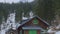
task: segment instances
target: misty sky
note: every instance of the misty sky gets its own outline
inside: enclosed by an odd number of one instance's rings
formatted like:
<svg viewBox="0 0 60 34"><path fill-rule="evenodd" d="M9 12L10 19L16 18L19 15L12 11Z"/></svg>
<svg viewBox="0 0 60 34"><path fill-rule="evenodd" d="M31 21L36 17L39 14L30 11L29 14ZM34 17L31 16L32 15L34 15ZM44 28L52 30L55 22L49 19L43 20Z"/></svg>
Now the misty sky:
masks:
<svg viewBox="0 0 60 34"><path fill-rule="evenodd" d="M11 2L18 3L20 1L24 2L29 1L27 2L32 2L34 0L0 0L0 2L6 3L4 2L9 3L13 3Z"/></svg>

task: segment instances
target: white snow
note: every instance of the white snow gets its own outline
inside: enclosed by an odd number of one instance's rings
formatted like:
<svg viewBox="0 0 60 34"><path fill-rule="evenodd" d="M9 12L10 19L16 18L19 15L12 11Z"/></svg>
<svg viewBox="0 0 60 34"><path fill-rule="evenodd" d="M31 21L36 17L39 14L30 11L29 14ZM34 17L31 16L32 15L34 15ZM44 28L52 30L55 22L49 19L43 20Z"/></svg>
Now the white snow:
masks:
<svg viewBox="0 0 60 34"><path fill-rule="evenodd" d="M5 34L5 30L1 30L1 34Z"/></svg>
<svg viewBox="0 0 60 34"><path fill-rule="evenodd" d="M60 23L59 25L52 27L49 29L48 29L47 33L52 34L50 33L60 34Z"/></svg>
<svg viewBox="0 0 60 34"><path fill-rule="evenodd" d="M32 11L29 13L31 19L32 17L33 19L33 15L34 15Z"/></svg>
<svg viewBox="0 0 60 34"><path fill-rule="evenodd" d="M11 15L10 13L7 19L6 24L3 20L4 23L1 24L1 29L0 34L5 34L8 30L12 28L13 30L17 30L15 29L21 24L18 24L18 26L16 25L15 20L15 13L11 13Z"/></svg>
<svg viewBox="0 0 60 34"><path fill-rule="evenodd" d="M60 31L58 31L54 34L60 34Z"/></svg>
<svg viewBox="0 0 60 34"><path fill-rule="evenodd" d="M27 20L28 18L24 16L24 11L22 14L22 20Z"/></svg>
<svg viewBox="0 0 60 34"><path fill-rule="evenodd" d="M50 29L46 32L51 33L55 33L57 31L52 31L52 29Z"/></svg>
<svg viewBox="0 0 60 34"><path fill-rule="evenodd" d="M26 17L22 17L24 21L25 20L29 18Z"/></svg>

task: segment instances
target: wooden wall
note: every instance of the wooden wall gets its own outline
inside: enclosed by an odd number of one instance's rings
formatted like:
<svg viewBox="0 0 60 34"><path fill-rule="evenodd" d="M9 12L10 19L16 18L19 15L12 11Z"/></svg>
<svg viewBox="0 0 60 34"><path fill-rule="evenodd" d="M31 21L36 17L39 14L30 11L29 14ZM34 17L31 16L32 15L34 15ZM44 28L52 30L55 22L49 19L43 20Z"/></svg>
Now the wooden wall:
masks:
<svg viewBox="0 0 60 34"><path fill-rule="evenodd" d="M39 19L38 18L39 23L37 25L41 27L46 29L48 26L43 22ZM29 25L33 26L37 26L31 22L35 19L33 19L31 20L24 25L27 26L31 26Z"/></svg>
<svg viewBox="0 0 60 34"><path fill-rule="evenodd" d="M29 30L24 30L25 34L29 34ZM37 34L40 34L40 30L36 30L37 32Z"/></svg>

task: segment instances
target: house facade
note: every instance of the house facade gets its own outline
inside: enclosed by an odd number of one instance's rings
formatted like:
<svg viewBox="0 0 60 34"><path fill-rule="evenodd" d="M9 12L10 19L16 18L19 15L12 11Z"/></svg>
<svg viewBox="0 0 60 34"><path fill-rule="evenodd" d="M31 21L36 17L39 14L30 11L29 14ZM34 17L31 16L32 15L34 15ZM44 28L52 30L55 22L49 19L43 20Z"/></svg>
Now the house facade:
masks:
<svg viewBox="0 0 60 34"><path fill-rule="evenodd" d="M49 27L49 24L45 21L40 18L41 17L36 16L30 19L24 20L20 23L21 25L17 28L18 34L42 34L40 33L44 31L48 28L46 27Z"/></svg>

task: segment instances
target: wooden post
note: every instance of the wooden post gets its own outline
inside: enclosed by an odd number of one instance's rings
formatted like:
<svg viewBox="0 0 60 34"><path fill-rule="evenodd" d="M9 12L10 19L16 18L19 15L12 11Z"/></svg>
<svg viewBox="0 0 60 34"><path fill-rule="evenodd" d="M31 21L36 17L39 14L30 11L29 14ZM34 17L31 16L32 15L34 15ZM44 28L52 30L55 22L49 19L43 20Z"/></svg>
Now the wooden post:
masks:
<svg viewBox="0 0 60 34"><path fill-rule="evenodd" d="M37 34L40 34L40 30L37 30Z"/></svg>

